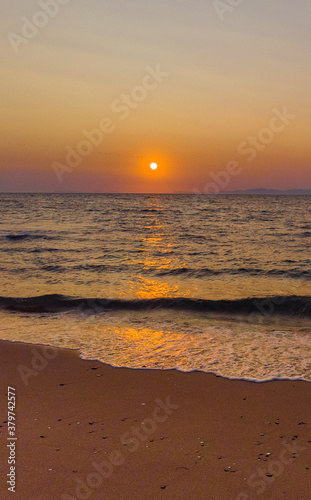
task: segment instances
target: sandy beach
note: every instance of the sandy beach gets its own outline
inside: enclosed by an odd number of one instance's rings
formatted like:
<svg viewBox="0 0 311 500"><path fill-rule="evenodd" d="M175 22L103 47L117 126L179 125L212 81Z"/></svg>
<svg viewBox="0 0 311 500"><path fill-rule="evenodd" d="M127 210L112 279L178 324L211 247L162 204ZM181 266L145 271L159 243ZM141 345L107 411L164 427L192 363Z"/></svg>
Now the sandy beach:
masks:
<svg viewBox="0 0 311 500"><path fill-rule="evenodd" d="M190 373L114 368L96 361L80 360L78 352L2 341L0 345L1 381L1 474L0 498L35 499L153 499L244 500L260 498L267 499L309 499L311 488L311 422L310 418L311 384L303 381L276 381L261 383L225 379L209 374L197 372ZM7 396L9 386L16 392L16 440L12 450L15 466L16 494L8 490L6 479L9 472L8 458L11 448L7 446L8 439Z"/></svg>

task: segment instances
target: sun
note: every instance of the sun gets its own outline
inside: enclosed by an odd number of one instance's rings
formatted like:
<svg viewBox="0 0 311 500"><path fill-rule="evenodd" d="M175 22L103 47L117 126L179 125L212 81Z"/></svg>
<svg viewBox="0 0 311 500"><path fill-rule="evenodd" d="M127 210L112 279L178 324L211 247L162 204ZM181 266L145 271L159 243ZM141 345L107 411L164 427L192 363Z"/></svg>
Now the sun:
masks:
<svg viewBox="0 0 311 500"><path fill-rule="evenodd" d="M159 166L155 163L151 163L150 166L150 167L152 170L156 170L158 167Z"/></svg>

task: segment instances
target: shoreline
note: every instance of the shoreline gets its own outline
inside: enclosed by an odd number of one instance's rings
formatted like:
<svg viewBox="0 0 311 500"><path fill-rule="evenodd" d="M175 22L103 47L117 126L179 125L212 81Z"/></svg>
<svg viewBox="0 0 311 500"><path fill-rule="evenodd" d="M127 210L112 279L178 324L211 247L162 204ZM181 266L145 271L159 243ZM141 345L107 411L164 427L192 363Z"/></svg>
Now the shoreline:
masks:
<svg viewBox="0 0 311 500"><path fill-rule="evenodd" d="M118 368L100 362L81 359L77 349L62 349L41 345L7 341L0 341L0 361L2 377L1 409L4 416L0 431L0 438L7 440L6 395L8 386L16 388L16 479L16 498L26 500L33 498L53 499L150 498L217 500L221 499L246 500L260 497L265 498L307 499L311 490L311 430L310 407L311 385L305 380L276 380L259 382L226 378L201 371L183 372L176 370ZM2 476L0 490L1 498L11 498L3 479L7 472L7 448L3 445L0 452Z"/></svg>
<svg viewBox="0 0 311 500"><path fill-rule="evenodd" d="M232 381L241 381L259 384L276 381L301 382L311 383L311 380L299 377L292 378L286 377L275 377L264 379L254 379L243 377L232 377L211 371L205 371L202 369L196 369L188 371L183 370L177 367L170 368L140 367L134 367L121 365L117 365L103 361L99 359L93 358L82 357L81 353L81 349L73 347L61 347L50 344L41 344L16 340L0 339L0 343L5 342L16 344L21 344L27 346L33 346L41 348L49 348L66 352L67 351L76 352L82 361L93 362L97 362L105 366L118 369L145 371L152 371L169 372L174 371L186 374L201 373Z"/></svg>

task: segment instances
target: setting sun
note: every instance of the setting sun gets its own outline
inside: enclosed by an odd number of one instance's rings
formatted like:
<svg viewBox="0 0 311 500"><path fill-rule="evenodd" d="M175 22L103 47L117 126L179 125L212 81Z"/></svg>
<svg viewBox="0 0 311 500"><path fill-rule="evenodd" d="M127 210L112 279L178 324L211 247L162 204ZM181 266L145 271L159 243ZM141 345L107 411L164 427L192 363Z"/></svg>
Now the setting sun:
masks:
<svg viewBox="0 0 311 500"><path fill-rule="evenodd" d="M150 167L152 170L156 170L158 167L159 166L155 163L151 163L150 166Z"/></svg>

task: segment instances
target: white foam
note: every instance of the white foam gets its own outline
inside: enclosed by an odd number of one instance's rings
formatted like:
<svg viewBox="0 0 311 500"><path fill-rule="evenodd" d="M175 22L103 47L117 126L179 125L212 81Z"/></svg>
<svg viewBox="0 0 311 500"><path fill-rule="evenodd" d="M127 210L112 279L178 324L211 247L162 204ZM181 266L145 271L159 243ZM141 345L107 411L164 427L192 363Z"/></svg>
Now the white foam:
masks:
<svg viewBox="0 0 311 500"><path fill-rule="evenodd" d="M2 339L80 349L82 358L98 360L116 366L125 366L135 368L176 369L187 372L199 370L234 379L242 379L260 382L274 379L311 380L311 331L310 324L302 321L284 325L253 325L237 323L230 319L221 320L198 314L163 312L154 311L150 313L112 313L94 316L80 316L69 313L58 315L40 315L31 316L1 312L1 324L0 335Z"/></svg>

